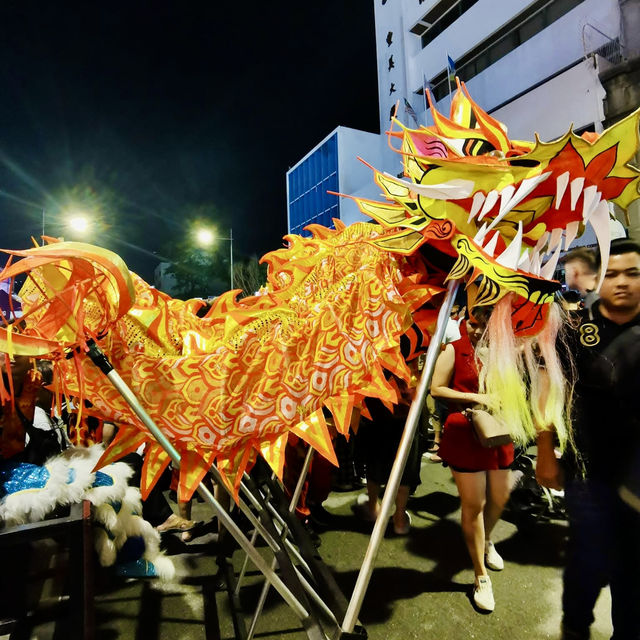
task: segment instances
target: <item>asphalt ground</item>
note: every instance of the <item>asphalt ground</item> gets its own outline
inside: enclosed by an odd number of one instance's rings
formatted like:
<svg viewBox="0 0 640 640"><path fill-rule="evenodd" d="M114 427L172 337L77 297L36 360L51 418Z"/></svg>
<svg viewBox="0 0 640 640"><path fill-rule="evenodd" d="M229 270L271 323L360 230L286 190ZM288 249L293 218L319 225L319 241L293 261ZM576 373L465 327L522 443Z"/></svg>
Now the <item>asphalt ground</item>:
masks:
<svg viewBox="0 0 640 640"><path fill-rule="evenodd" d="M423 461L421 474L422 484L408 503L413 522L409 536L395 536L390 529L382 542L359 619L371 640L426 638L453 639L465 638L524 639L559 638L561 611L561 576L567 529L566 521L528 518L520 529L506 519L497 524L493 538L505 562L505 570L491 575L497 607L492 614L477 613L469 599L474 576L459 526L459 500L449 471L441 465ZM97 597L96 611L99 638L217 638L235 638L226 593L216 590L215 565L215 544L205 535L184 546L174 535L168 546L178 569L177 579L168 585L156 581L132 582ZM332 493L324 505L332 516L330 526L320 533L320 554L349 600L369 539L371 525L358 521L350 509L360 491ZM256 628L256 638L307 638L294 615L272 588ZM252 616L262 585L260 573L250 571L239 598L247 620ZM592 640L603 640L611 635L609 594L605 590L598 602ZM195 506L194 517L208 519L209 508L203 503ZM239 551L233 555L237 572L244 555Z"/></svg>
<svg viewBox="0 0 640 640"><path fill-rule="evenodd" d="M534 639L559 638L561 611L561 577L567 525L562 519L526 518L519 528L512 522L517 514L505 513L505 518L497 524L493 538L505 562L505 571L491 574L497 609L491 614L481 614L473 608L470 598L473 573L459 526L459 501L449 470L438 464L422 461L422 483L408 504L413 524L409 536L395 536L389 528L379 550L372 578L361 610L360 621L371 640L432 638ZM162 540L177 569L175 579L167 583L152 579L127 581L113 577L103 570L98 571L95 602L96 638L103 640L210 639L235 637L228 595L216 575L217 536L213 522L202 526L199 535L186 545L177 534L165 534ZM320 554L349 600L369 539L371 525L358 520L350 509L361 491L333 492L324 505L332 517L327 529L319 531ZM255 638L296 640L307 637L294 614L272 588L256 627ZM263 585L262 575L250 566L240 594L240 606L248 625ZM46 614L35 616L30 638L69 638L68 618L48 619ZM602 640L611 636L609 591L604 590L598 603L591 639ZM206 522L212 517L207 504L195 503L193 517ZM58 586L46 584L39 592L43 600L55 598ZM240 550L232 555L236 573L240 568L244 555ZM270 558L263 546L260 551Z"/></svg>

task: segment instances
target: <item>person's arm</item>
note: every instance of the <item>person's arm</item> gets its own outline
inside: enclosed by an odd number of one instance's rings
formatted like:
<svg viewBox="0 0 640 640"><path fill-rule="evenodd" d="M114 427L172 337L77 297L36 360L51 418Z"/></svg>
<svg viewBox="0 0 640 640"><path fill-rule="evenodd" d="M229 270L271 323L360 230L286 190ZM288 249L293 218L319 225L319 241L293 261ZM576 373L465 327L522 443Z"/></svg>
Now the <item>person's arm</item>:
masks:
<svg viewBox="0 0 640 640"><path fill-rule="evenodd" d="M557 458L555 448L555 432L552 426L548 425L543 428L538 427L537 444L536 473L536 481L542 486L554 489L562 489L564 481L562 469ZM540 403L542 406L546 401L549 379L544 369L540 369L539 374L541 377L540 382L541 386Z"/></svg>
<svg viewBox="0 0 640 640"><path fill-rule="evenodd" d="M483 404L487 404L488 396L484 394L460 391L450 388L451 380L453 376L455 360L455 351L452 344L447 344L440 354L436 362L431 384L431 395L435 398L464 405Z"/></svg>

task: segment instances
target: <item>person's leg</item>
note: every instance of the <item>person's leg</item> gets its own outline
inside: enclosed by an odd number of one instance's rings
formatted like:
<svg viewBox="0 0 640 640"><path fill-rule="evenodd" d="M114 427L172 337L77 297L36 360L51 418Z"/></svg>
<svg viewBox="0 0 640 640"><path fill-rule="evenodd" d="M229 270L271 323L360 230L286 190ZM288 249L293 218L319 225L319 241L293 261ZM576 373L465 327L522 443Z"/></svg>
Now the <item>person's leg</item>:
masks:
<svg viewBox="0 0 640 640"><path fill-rule="evenodd" d="M567 547L567 560L563 578L563 627L566 638L588 638L590 626L594 620L593 609L601 590L609 581L610 556L613 548L617 543L611 539L611 522L606 504L588 482L573 481L567 483L565 490L565 500L569 522L569 539Z"/></svg>
<svg viewBox="0 0 640 640"><path fill-rule="evenodd" d="M406 509L410 493L410 487L407 485L400 485L395 500L395 511L393 517L393 524L395 532L399 534L405 534L409 532L410 520Z"/></svg>
<svg viewBox="0 0 640 640"><path fill-rule="evenodd" d="M371 519L375 519L379 512L379 506L378 502L382 485L368 478L366 484L368 501L366 506L371 517Z"/></svg>
<svg viewBox="0 0 640 640"><path fill-rule="evenodd" d="M610 503L612 510L612 519L614 523L613 540L612 568L610 582L612 606L612 620L614 632L611 640L623 640L629 638L636 640L640 638L640 614L638 608L640 601L640 525L640 514L622 501L612 488Z"/></svg>
<svg viewBox="0 0 640 640"><path fill-rule="evenodd" d="M485 539L490 541L490 536L493 529L500 517L509 498L511 488L510 485L510 469L492 470L487 472L487 477L486 504L484 510L484 523Z"/></svg>
<svg viewBox="0 0 640 640"><path fill-rule="evenodd" d="M487 575L484 559L484 545L485 541L484 528L484 518L483 514L486 501L486 472L460 472L451 470L461 499L461 524L465 540L473 565L476 576Z"/></svg>
<svg viewBox="0 0 640 640"><path fill-rule="evenodd" d="M180 517L186 521L191 522L192 501L190 500L185 502L181 501L178 501L178 509ZM191 531L183 531L181 534L181 538L183 542L187 542L192 539L192 535Z"/></svg>

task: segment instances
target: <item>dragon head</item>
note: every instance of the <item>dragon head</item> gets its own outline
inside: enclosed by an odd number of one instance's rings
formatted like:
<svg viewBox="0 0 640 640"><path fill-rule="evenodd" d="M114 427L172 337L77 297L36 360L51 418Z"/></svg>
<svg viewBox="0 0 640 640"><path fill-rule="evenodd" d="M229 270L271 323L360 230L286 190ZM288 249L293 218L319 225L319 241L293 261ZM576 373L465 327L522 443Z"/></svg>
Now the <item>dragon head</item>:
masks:
<svg viewBox="0 0 640 640"><path fill-rule="evenodd" d="M375 170L375 180L388 200L383 202L354 198L362 212L376 220L389 231L375 243L387 250L411 255L428 242L450 256L448 277L474 283L469 304L494 304L508 292L514 292L513 329L520 334L535 333L560 284L552 279L561 253L591 224L598 240L603 264L608 261L610 201L625 209L638 195L639 170L629 164L638 147L638 110L600 135L587 132L580 137L571 131L553 142L509 140L505 127L472 101L464 84L459 82L448 119L435 109L429 96L434 125L417 129L400 126L400 131L389 131L389 140L400 140L398 151L403 157L404 179Z"/></svg>

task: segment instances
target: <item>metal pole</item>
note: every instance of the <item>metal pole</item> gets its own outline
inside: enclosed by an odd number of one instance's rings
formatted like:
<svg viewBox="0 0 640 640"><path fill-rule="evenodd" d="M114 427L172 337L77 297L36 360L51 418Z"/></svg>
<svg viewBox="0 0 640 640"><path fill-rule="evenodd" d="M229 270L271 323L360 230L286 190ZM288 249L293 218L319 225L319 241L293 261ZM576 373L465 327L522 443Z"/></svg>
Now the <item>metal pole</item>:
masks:
<svg viewBox="0 0 640 640"><path fill-rule="evenodd" d="M230 228L230 234L229 238L230 244L230 289L233 290L234 286L234 282L233 259L233 235L232 228Z"/></svg>
<svg viewBox="0 0 640 640"><path fill-rule="evenodd" d="M410 408L396 456L384 493L379 514L376 520L365 556L347 609L342 627L343 631L349 633L353 632L371 576L374 564L390 515L407 459L418 424L420 413L424 405L428 389L437 358L440 352L445 329L459 284L460 280L453 280L449 282L446 295L438 315L436 329L428 347L425 363L415 397Z"/></svg>
<svg viewBox="0 0 640 640"><path fill-rule="evenodd" d="M300 476L289 505L289 511L293 512L299 500L313 454L313 449L309 447ZM246 555L236 585L235 594L238 595L243 578L246 571L248 560L248 555ZM254 544L258 532L256 528L250 542ZM283 521L283 530L286 531L286 525ZM275 478L275 472L271 478Z"/></svg>
<svg viewBox="0 0 640 640"><path fill-rule="evenodd" d="M257 550L251 544L229 514L218 502L205 485L201 482L196 491L210 504L218 518L219 522L226 528L242 548L250 557L254 564L274 587L301 620L308 618L309 614L299 601L280 578L270 567ZM90 342L89 347L89 355L94 363L109 379L112 384L122 396L145 426L168 454L177 469L180 465L181 457L179 453L145 410L135 395L113 367L104 354L95 343Z"/></svg>
<svg viewBox="0 0 640 640"><path fill-rule="evenodd" d="M300 497L313 455L313 448L309 446L304 462L302 470L289 505L289 513L294 512ZM270 586L268 581L265 581L252 619L247 634L247 640L252 640L258 620L264 607ZM283 544L288 534L288 526L283 522L281 533L281 537ZM307 589L307 592L311 591L316 596L315 592L298 572L298 577ZM272 561L271 567L274 571L278 563L275 556Z"/></svg>
<svg viewBox="0 0 640 640"><path fill-rule="evenodd" d="M43 208L42 211L42 236L46 235L45 234L45 208ZM43 245L45 244L44 238L42 241Z"/></svg>

